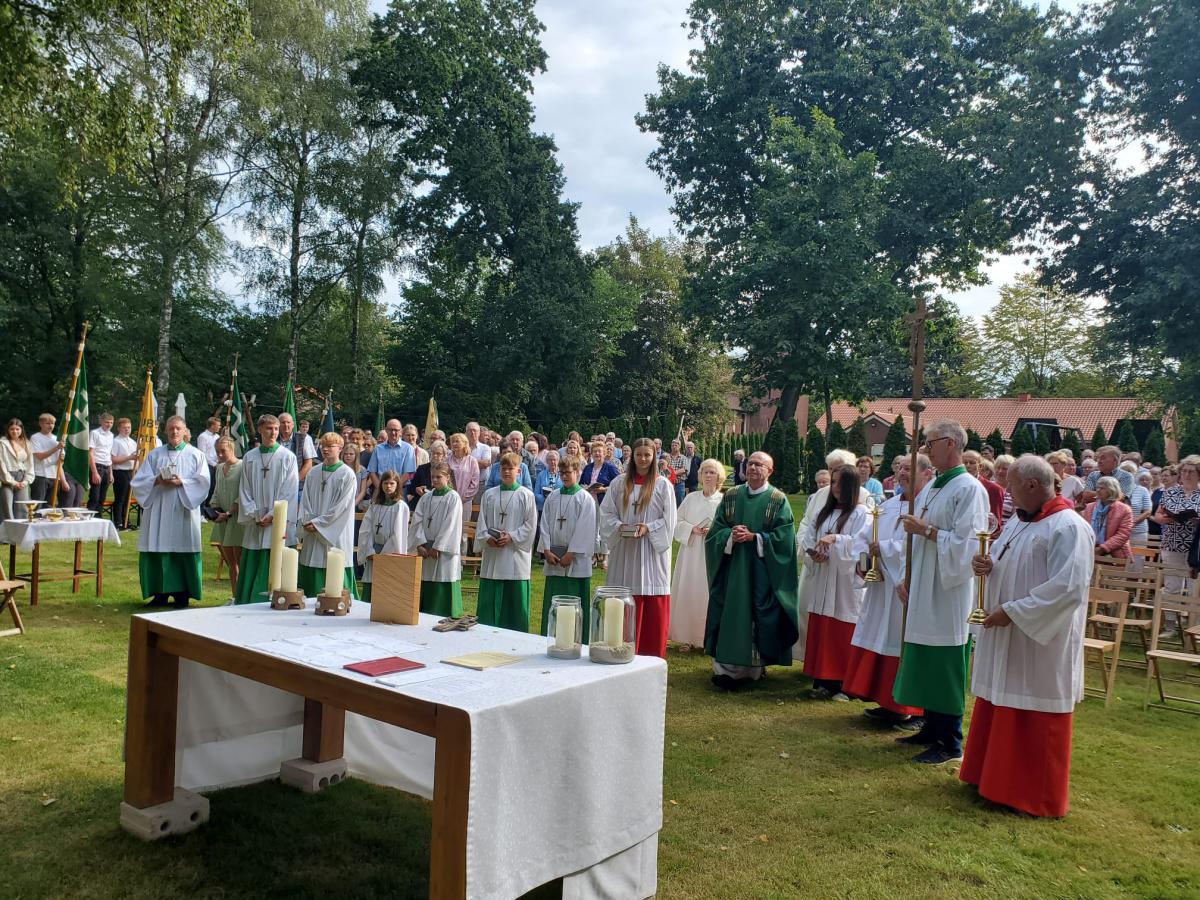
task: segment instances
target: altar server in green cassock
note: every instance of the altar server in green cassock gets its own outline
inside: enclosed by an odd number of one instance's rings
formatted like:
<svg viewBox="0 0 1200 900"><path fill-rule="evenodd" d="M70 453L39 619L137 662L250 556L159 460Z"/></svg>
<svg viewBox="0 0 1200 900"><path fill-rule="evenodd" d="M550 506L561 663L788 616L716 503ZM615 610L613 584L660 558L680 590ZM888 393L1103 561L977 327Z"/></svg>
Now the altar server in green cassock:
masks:
<svg viewBox="0 0 1200 900"><path fill-rule="evenodd" d="M188 444L185 439L186 427L182 418L174 415L165 422L166 443L150 452L130 483L132 491L143 511L139 535L139 571L142 596L151 598L149 606L165 606L171 597L177 607L186 608L190 599L201 599L202 570L201 557L201 518L199 508L207 496L210 478L206 460L202 452Z"/></svg>
<svg viewBox="0 0 1200 900"><path fill-rule="evenodd" d="M528 633L529 622L532 551L537 529L537 509L533 492L517 483L522 458L511 452L500 457L501 484L487 490L482 501L475 539L476 549L482 553L478 607L478 622Z"/></svg>
<svg viewBox="0 0 1200 900"><path fill-rule="evenodd" d="M380 476L380 484L373 501L364 514L359 533L358 559L363 568L361 598L368 603L372 600L373 558L376 554L408 554L409 510L403 496L399 474L393 470L386 470Z"/></svg>
<svg viewBox="0 0 1200 900"><path fill-rule="evenodd" d="M735 690L761 677L765 665L791 665L793 645L797 642L797 568L794 519L786 495L768 483L774 460L762 451L752 454L746 466L746 483L723 495L704 543L710 592L705 635L705 653L713 658L713 685L724 690Z"/></svg>
<svg viewBox="0 0 1200 900"><path fill-rule="evenodd" d="M248 451L243 457L238 516L243 525L242 553L236 600L238 604L265 602L268 598L263 595L268 589L274 503L279 500L287 501L290 509L295 505L298 491L297 457L278 443L279 421L275 416L266 414L259 417L257 424L261 445ZM286 543L294 544L296 539L292 536Z"/></svg>
<svg viewBox="0 0 1200 900"><path fill-rule="evenodd" d="M926 427L928 455L939 475L916 495L914 515L904 515L900 522L913 541L909 585L896 590L907 603L904 640L892 697L900 705L925 708L925 725L919 733L897 740L927 748L912 759L923 764L939 764L962 757L962 725L970 648L969 618L976 589L972 560L978 549L977 533L988 530L989 501L981 482L967 474L961 462L966 440L965 430L956 422L941 419Z"/></svg>
<svg viewBox="0 0 1200 900"><path fill-rule="evenodd" d="M590 621L589 609L591 590L592 562L596 531L597 505L579 483L581 464L577 457L568 457L558 464L563 487L549 494L545 502L540 527L540 547L544 560L545 588L541 613L540 634L546 634L552 598L557 595L579 596L583 612L582 639L585 644L589 641Z"/></svg>
<svg viewBox="0 0 1200 900"><path fill-rule="evenodd" d="M421 611L445 617L460 617L463 613L461 589L461 568L462 500L450 486L451 474L449 465L444 462L432 462L430 466L431 490L421 494L413 514L413 541L417 554L422 557Z"/></svg>
<svg viewBox="0 0 1200 900"><path fill-rule="evenodd" d="M342 585L357 600L359 595L354 575L354 507L358 483L354 472L339 460L344 439L336 432L327 432L318 439L322 465L310 471L306 478L297 521L303 541L299 556L299 573L298 586L306 596L316 597L325 589L327 554L332 548L342 551L345 562Z"/></svg>

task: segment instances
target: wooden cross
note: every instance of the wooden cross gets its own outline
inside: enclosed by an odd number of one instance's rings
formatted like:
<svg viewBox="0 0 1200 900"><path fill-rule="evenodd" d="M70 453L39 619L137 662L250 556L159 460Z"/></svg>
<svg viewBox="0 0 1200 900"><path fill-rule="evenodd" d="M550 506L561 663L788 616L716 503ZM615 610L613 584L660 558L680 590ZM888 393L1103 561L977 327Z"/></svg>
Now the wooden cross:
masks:
<svg viewBox="0 0 1200 900"><path fill-rule="evenodd" d="M919 472L918 462L920 427L920 415L926 407L923 399L923 390L925 355L925 323L929 317L924 293L917 293L914 313L906 316L904 320L911 330L910 349L913 361L913 393L908 408L912 414L910 488L908 492L908 515L914 515L917 492L914 488ZM906 561L905 584L906 592L911 591L913 535L908 533L906 541ZM902 619L901 644L903 650L907 619L908 606L906 602Z"/></svg>

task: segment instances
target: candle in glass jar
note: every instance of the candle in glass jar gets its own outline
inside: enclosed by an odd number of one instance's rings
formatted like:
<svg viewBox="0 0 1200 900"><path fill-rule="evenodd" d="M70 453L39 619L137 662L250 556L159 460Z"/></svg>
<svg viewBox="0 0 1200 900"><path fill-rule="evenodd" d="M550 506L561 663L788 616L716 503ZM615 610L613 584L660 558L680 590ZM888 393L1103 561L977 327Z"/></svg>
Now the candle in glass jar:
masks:
<svg viewBox="0 0 1200 900"><path fill-rule="evenodd" d="M284 547L282 551L281 578L281 590L285 592L295 592L298 588L298 565L299 553L296 549Z"/></svg>
<svg viewBox="0 0 1200 900"><path fill-rule="evenodd" d="M576 621L577 611L575 607L568 605L561 605L556 608L555 642L554 647L558 650L570 650L576 645Z"/></svg>
<svg viewBox="0 0 1200 900"><path fill-rule="evenodd" d="M285 544L288 504L286 500L277 500L274 504L272 514L272 534L269 561L269 581L268 590L273 591L281 589L281 576L282 554Z"/></svg>
<svg viewBox="0 0 1200 900"><path fill-rule="evenodd" d="M340 549L330 548L327 553L324 593L328 596L339 596L344 585L345 555Z"/></svg>
<svg viewBox="0 0 1200 900"><path fill-rule="evenodd" d="M604 629L605 643L611 647L617 647L623 644L625 604L622 598L605 598L604 611Z"/></svg>

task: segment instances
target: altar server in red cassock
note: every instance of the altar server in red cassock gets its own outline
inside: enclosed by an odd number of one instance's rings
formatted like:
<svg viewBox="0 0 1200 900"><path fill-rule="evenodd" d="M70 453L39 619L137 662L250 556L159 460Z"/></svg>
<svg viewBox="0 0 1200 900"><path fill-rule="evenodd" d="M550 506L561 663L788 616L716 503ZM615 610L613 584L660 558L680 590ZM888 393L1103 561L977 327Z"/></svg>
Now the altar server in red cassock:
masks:
<svg viewBox="0 0 1200 900"><path fill-rule="evenodd" d="M1093 540L1088 523L1075 513L1070 502L1055 494L1054 470L1040 457L1025 454L1012 467L1008 478L1016 513L993 546L989 557L975 556L973 570L988 577L985 621L975 651L971 689L977 698L959 778L978 787L981 797L1037 816L1061 817L1067 814L1073 707L1083 696L1082 644L1093 563Z"/></svg>

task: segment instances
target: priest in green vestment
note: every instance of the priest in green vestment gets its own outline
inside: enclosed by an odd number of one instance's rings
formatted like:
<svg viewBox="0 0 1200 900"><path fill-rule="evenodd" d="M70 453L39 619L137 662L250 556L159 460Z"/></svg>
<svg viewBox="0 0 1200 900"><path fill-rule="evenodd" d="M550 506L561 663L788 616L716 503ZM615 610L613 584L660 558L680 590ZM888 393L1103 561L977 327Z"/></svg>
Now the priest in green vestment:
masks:
<svg viewBox="0 0 1200 900"><path fill-rule="evenodd" d="M791 665L793 646L798 638L798 575L793 514L785 494L768 483L774 460L762 451L753 453L746 465L746 483L725 494L712 521L705 543L709 599L704 652L713 658L713 684L721 690L736 690L760 678L766 665Z"/></svg>

